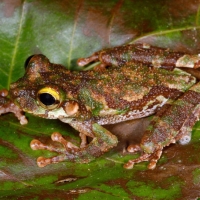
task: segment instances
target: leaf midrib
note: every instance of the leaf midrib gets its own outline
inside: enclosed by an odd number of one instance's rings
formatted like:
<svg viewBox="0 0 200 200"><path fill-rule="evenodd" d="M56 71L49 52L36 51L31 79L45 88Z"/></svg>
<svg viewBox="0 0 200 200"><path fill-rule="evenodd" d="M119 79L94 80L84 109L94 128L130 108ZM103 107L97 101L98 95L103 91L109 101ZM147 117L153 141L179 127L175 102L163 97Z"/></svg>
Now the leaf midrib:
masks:
<svg viewBox="0 0 200 200"><path fill-rule="evenodd" d="M22 4L23 4L22 6L20 19L19 24L18 30L15 43L13 51L12 55L13 54L11 61L10 68L8 75L8 78L7 87L8 89L10 85L12 80L12 75L16 59L16 56L19 45L21 33L22 32L22 28L24 16L25 4L26 0L24 0Z"/></svg>

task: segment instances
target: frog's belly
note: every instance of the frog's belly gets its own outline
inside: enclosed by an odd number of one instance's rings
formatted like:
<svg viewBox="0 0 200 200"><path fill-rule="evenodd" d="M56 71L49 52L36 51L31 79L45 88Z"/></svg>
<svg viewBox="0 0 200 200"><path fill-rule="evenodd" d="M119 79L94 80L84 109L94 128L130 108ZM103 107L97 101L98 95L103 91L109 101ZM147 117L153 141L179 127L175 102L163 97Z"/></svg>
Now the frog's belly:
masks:
<svg viewBox="0 0 200 200"><path fill-rule="evenodd" d="M161 107L166 103L167 99L166 100L162 102L159 104L157 104L150 108L142 109L144 110L139 110L129 111L128 113L120 115L110 115L98 118L97 121L97 123L101 125L110 124L120 123L121 122L130 120L135 119L143 118L144 117L149 116L155 113L159 107Z"/></svg>

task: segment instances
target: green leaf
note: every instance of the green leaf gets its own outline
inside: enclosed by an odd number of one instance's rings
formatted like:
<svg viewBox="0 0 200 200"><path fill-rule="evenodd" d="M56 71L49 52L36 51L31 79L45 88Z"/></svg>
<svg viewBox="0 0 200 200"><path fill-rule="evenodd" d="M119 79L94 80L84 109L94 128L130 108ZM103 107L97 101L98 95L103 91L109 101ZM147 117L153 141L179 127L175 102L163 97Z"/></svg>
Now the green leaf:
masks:
<svg viewBox="0 0 200 200"><path fill-rule="evenodd" d="M75 64L78 58L88 56L99 49L130 43L146 43L175 50L197 53L200 48L200 10L198 1L174 0L167 1L153 0L118 0L97 1L81 0L62 0L58 1L48 0L0 0L0 89L5 88L9 89L10 83L14 82L24 74L24 67L26 59L31 55L41 53L47 56L51 62L63 64L68 68L81 69ZM141 163L134 166L133 170L124 170L123 163L139 155L128 155L122 152L130 141L138 141L144 128L143 121L137 126L134 122L130 122L108 127L114 133L118 134L120 142L118 147L92 162L88 164L77 164L65 162L48 166L44 168L37 167L35 159L39 156L49 157L55 154L44 151L33 151L30 147L31 140L35 138L45 141L49 141L52 132L59 131L67 138L74 143L79 144L80 140L77 132L67 125L55 120L49 120L38 118L28 115L29 125L22 126L12 114L6 114L0 117L0 177L0 199L81 199L118 199L195 199L200 197L199 174L200 159L199 155L200 149L199 141L200 133L199 129L200 123L196 124L193 130L193 138L191 143L185 146L171 145L164 149L163 155L155 170L147 170L147 163Z"/></svg>

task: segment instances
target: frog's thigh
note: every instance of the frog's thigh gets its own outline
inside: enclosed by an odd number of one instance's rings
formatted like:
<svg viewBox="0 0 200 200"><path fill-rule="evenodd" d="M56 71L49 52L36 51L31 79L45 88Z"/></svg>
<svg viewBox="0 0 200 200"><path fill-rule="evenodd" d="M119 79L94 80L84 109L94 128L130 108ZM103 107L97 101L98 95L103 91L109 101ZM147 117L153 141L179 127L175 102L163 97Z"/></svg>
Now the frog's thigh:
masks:
<svg viewBox="0 0 200 200"><path fill-rule="evenodd" d="M140 146L144 153L143 155L138 158L134 160L130 160L125 166L125 168L132 168L134 164L144 161L150 161L149 169L153 169L156 165L157 160L159 160L162 152L162 148L180 140L182 143L186 144L189 139L190 141L190 136L192 128L195 122L199 120L200 112L200 83L197 84L190 88L190 90L186 92L177 100L170 105L165 105L165 109L161 109L160 113L157 113L152 120L149 127L145 132L141 142Z"/></svg>
<svg viewBox="0 0 200 200"><path fill-rule="evenodd" d="M180 144L187 144L191 139L192 128L196 122L197 121L199 120L200 114L200 82L199 82L190 88L190 90L183 95L180 101L180 102L184 107L185 102L187 102L193 105L192 111L191 111L190 115L187 115L185 121L182 126L177 136L176 140L178 140Z"/></svg>
<svg viewBox="0 0 200 200"><path fill-rule="evenodd" d="M193 110L190 116L186 118L186 119L177 136L177 139L175 140L178 140L180 144L184 145L189 143L191 139L192 132L192 128L195 123L195 122L199 120L200 112L200 104L197 104L193 109Z"/></svg>

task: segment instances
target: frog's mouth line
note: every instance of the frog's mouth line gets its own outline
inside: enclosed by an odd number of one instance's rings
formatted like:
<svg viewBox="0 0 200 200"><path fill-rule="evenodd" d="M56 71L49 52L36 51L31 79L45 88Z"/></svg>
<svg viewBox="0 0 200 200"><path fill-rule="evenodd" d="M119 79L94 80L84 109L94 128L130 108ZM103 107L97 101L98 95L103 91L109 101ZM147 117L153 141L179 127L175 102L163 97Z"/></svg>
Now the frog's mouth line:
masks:
<svg viewBox="0 0 200 200"><path fill-rule="evenodd" d="M48 110L40 107L40 109L35 112L30 112L33 114L37 116L39 116L43 118L52 119L67 118L69 117L66 113L62 107L60 107L56 109L52 110Z"/></svg>

